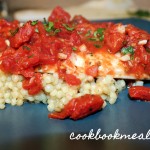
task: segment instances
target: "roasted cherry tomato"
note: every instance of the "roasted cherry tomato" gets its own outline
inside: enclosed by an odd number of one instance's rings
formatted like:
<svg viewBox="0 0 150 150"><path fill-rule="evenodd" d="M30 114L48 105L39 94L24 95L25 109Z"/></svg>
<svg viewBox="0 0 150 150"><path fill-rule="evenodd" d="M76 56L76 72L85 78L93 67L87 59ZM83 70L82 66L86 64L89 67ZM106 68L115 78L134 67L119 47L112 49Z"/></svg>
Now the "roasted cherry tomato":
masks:
<svg viewBox="0 0 150 150"><path fill-rule="evenodd" d="M98 75L98 65L93 65L89 67L88 67L85 72L87 73L85 74L92 76L93 77L97 77Z"/></svg>
<svg viewBox="0 0 150 150"><path fill-rule="evenodd" d="M61 21L65 23L68 23L69 22L71 17L70 14L63 10L61 7L57 6L52 12L48 19L50 21L57 21L55 22L60 21Z"/></svg>
<svg viewBox="0 0 150 150"><path fill-rule="evenodd" d="M31 26L31 22L27 22L24 26L19 29L20 28L16 28L15 32L14 30L14 35L11 35L13 36L9 39L10 41L10 43L11 47L16 48L17 48L26 42L30 39L34 32L34 29L32 25Z"/></svg>
<svg viewBox="0 0 150 150"><path fill-rule="evenodd" d="M74 120L80 119L85 117L96 112L102 108L104 101L99 95L94 95L86 94L86 95L76 98L73 99L69 101L70 102L66 105L65 105L64 109L60 112L55 112L48 115L49 118L60 119L64 119L69 117Z"/></svg>
<svg viewBox="0 0 150 150"><path fill-rule="evenodd" d="M119 27L120 29L121 24L115 24L115 25L111 27L107 30L106 31L104 37L105 35L104 41L105 39L105 42L109 49L111 53L115 53L119 51L121 51L119 50L123 47L123 43L125 39L125 32L121 31L120 31Z"/></svg>
<svg viewBox="0 0 150 150"><path fill-rule="evenodd" d="M40 93L38 92L42 90L41 78L41 74L39 73L35 73L35 75L31 78L28 79L28 78L23 81L23 88L27 90L29 91L27 92L31 95L34 95L38 93Z"/></svg>
<svg viewBox="0 0 150 150"><path fill-rule="evenodd" d="M132 99L139 100L150 101L150 87L138 86L133 86L129 88L129 94Z"/></svg>
<svg viewBox="0 0 150 150"><path fill-rule="evenodd" d="M76 85L80 85L81 84L81 80L74 75L70 74L66 74L65 77L66 84L67 82L68 84L73 86Z"/></svg>
<svg viewBox="0 0 150 150"><path fill-rule="evenodd" d="M8 20L0 19L0 36L4 37L5 38L9 38L19 26L19 21L15 20L11 22L6 21Z"/></svg>

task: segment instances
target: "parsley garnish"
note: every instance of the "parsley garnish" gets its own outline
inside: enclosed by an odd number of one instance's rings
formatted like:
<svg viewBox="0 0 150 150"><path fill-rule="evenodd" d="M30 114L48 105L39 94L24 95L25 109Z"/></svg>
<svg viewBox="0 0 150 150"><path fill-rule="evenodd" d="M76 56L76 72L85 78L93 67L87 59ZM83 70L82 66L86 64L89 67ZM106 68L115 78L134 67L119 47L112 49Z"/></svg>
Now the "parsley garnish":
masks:
<svg viewBox="0 0 150 150"><path fill-rule="evenodd" d="M99 39L101 40L99 41L103 41L104 39L104 35L105 34L101 35Z"/></svg>
<svg viewBox="0 0 150 150"><path fill-rule="evenodd" d="M131 55L130 58L130 60L134 60L134 55Z"/></svg>
<svg viewBox="0 0 150 150"><path fill-rule="evenodd" d="M100 40L101 41L103 41L104 37L104 34L105 28L98 28L94 33L94 37Z"/></svg>
<svg viewBox="0 0 150 150"><path fill-rule="evenodd" d="M71 27L67 24L61 24L69 31L73 31L74 29L74 27Z"/></svg>
<svg viewBox="0 0 150 150"><path fill-rule="evenodd" d="M43 23L45 27L45 29L48 33L49 32L54 28L54 23L52 22L47 22L45 18L44 17L44 22Z"/></svg>
<svg viewBox="0 0 150 150"><path fill-rule="evenodd" d="M34 56L34 54L33 54L29 56L27 57L29 58L33 58Z"/></svg>
<svg viewBox="0 0 150 150"><path fill-rule="evenodd" d="M35 32L38 33L39 33L39 32L38 28L35 28Z"/></svg>
<svg viewBox="0 0 150 150"><path fill-rule="evenodd" d="M34 21L33 22L32 20L31 25L34 26L38 23L38 20Z"/></svg>
<svg viewBox="0 0 150 150"><path fill-rule="evenodd" d="M84 35L86 36L90 36L91 35L91 31L90 30Z"/></svg>
<svg viewBox="0 0 150 150"><path fill-rule="evenodd" d="M98 44L95 44L93 45L97 48L101 48L102 46Z"/></svg>
<svg viewBox="0 0 150 150"><path fill-rule="evenodd" d="M60 32L62 30L59 29L55 29L54 34L56 34Z"/></svg>
<svg viewBox="0 0 150 150"><path fill-rule="evenodd" d="M54 25L54 23L52 22L48 22L48 24L46 28L45 28L47 32L50 32L52 29Z"/></svg>
<svg viewBox="0 0 150 150"><path fill-rule="evenodd" d="M29 49L31 48L25 45L21 46L23 47L23 49L27 50L31 50Z"/></svg>
<svg viewBox="0 0 150 150"><path fill-rule="evenodd" d="M93 37L88 38L88 40L93 41L103 41L104 39L104 32L105 28L98 28L94 33L93 35L95 36ZM85 36L89 36L91 34L89 30Z"/></svg>
<svg viewBox="0 0 150 150"><path fill-rule="evenodd" d="M61 29L57 29L54 27L54 23L53 22L49 22L44 18L44 21L43 22L45 29L47 32L51 32L49 35L54 35L58 33L61 32ZM51 31L52 31L52 32Z"/></svg>
<svg viewBox="0 0 150 150"><path fill-rule="evenodd" d="M98 41L100 39L93 37L89 38L88 39L88 40L93 41Z"/></svg>
<svg viewBox="0 0 150 150"><path fill-rule="evenodd" d="M19 28L14 29L16 30L11 30L10 32L13 37L19 30Z"/></svg>
<svg viewBox="0 0 150 150"><path fill-rule="evenodd" d="M72 50L75 51L78 49L76 47L72 47Z"/></svg>
<svg viewBox="0 0 150 150"><path fill-rule="evenodd" d="M77 35L78 33L79 35L82 34L82 31L77 31Z"/></svg>
<svg viewBox="0 0 150 150"><path fill-rule="evenodd" d="M134 52L133 47L131 46L127 47L125 47L121 49L122 54L124 55L128 54L132 54L133 56Z"/></svg>

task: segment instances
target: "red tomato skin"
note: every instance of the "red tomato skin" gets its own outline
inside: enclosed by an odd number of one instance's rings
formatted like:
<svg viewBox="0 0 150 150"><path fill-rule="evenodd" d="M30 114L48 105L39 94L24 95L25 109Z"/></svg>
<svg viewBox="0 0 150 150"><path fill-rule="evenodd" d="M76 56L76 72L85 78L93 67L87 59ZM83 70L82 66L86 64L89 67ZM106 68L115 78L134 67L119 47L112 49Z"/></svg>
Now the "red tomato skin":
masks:
<svg viewBox="0 0 150 150"><path fill-rule="evenodd" d="M20 70L20 74L24 76L26 78L30 78L34 76L35 72L33 68L33 67L25 69L21 71Z"/></svg>
<svg viewBox="0 0 150 150"><path fill-rule="evenodd" d="M19 46L20 46L24 43L28 41L29 41L29 40L33 34L34 32L34 28L31 24L31 22L27 22L24 26L19 29L19 30L14 36L10 37L9 41L10 39L10 46L14 48L19 48Z"/></svg>
<svg viewBox="0 0 150 150"><path fill-rule="evenodd" d="M117 27L121 26L119 25L121 24L116 24L114 25L107 30L106 31L104 35L105 39L104 37L105 44L108 46L110 52L113 53L117 53L115 52L121 51L119 50L123 47L123 43L125 39L125 33L122 33L117 30Z"/></svg>
<svg viewBox="0 0 150 150"><path fill-rule="evenodd" d="M66 105L65 106L62 112L59 113L57 112L52 113L48 115L49 118L60 119L64 119L68 117L69 117L74 120L82 119L83 118L94 113L102 108L104 101L99 95L93 95L87 94L78 98L75 98L69 101L70 102Z"/></svg>
<svg viewBox="0 0 150 150"><path fill-rule="evenodd" d="M143 78L143 73L150 75L150 71L149 67L150 63L150 52L149 54L150 43L149 41L150 37L149 33L134 26L129 24L126 28L126 46L132 46L134 50L134 54L131 56L133 56L131 61L130 59L130 63L126 62L124 62L127 69L127 73L132 73L136 75L136 78L140 79ZM147 44L143 45L139 45L138 42L143 40L147 40Z"/></svg>
<svg viewBox="0 0 150 150"><path fill-rule="evenodd" d="M88 67L85 72L86 74L92 76L93 77L97 77L98 75L98 65L93 65L89 67Z"/></svg>
<svg viewBox="0 0 150 150"><path fill-rule="evenodd" d="M15 62L11 56L15 53L15 50L12 48L8 48L7 50L3 52L1 57L0 58L1 62L2 61L0 65L0 69L5 72L7 73L11 73L14 68L14 66Z"/></svg>
<svg viewBox="0 0 150 150"><path fill-rule="evenodd" d="M42 89L43 88L41 82L41 74L39 73L35 73L35 75L31 78L28 79L27 77L23 82L23 88L27 90L29 91L27 92L31 95L34 95L39 93Z"/></svg>
<svg viewBox="0 0 150 150"><path fill-rule="evenodd" d="M81 80L79 79L75 76L71 74L66 74L65 76L65 80L67 84L74 86L80 85L81 84Z"/></svg>
<svg viewBox="0 0 150 150"><path fill-rule="evenodd" d="M136 43L139 43L136 41L143 40L148 40L149 38L149 33L134 26L130 24L128 26L127 24L126 30L127 34L128 34L130 39L128 40L130 40L129 42L130 46L132 42L133 44L133 42Z"/></svg>
<svg viewBox="0 0 150 150"><path fill-rule="evenodd" d="M58 21L62 22L67 23L69 22L71 17L69 13L64 10L59 6L55 7L55 8L52 12L48 19L50 21L57 21L58 23Z"/></svg>
<svg viewBox="0 0 150 150"><path fill-rule="evenodd" d="M0 19L0 35L3 37L8 39L11 35L11 31L13 31L17 28L19 27L19 21L15 20L11 22L9 22L3 19Z"/></svg>
<svg viewBox="0 0 150 150"><path fill-rule="evenodd" d="M55 64L56 64L58 59L54 56L47 55L42 53L41 55L40 53L40 59L39 57L40 61L39 59L40 63L40 64L44 65L48 64L52 64L50 65Z"/></svg>
<svg viewBox="0 0 150 150"><path fill-rule="evenodd" d="M78 46L82 44L80 36L76 33L78 32L73 32L70 37L70 41L75 45Z"/></svg>
<svg viewBox="0 0 150 150"><path fill-rule="evenodd" d="M7 59L3 59L2 63L0 65L0 69L5 72L8 73L12 73L13 72L15 67L15 63L14 59L10 58L5 58Z"/></svg>
<svg viewBox="0 0 150 150"><path fill-rule="evenodd" d="M150 74L150 69L149 65L150 67L150 62L146 65L145 70L145 71L149 76Z"/></svg>
<svg viewBox="0 0 150 150"><path fill-rule="evenodd" d="M89 20L88 20L82 16L80 15L75 15L72 20L71 23L76 24L89 23Z"/></svg>
<svg viewBox="0 0 150 150"><path fill-rule="evenodd" d="M73 106L75 106L74 108L75 112L74 110L70 117L71 118L75 120L80 119L86 117L86 116L91 114L97 111L102 108L103 102L104 102L101 97L97 95L92 95L88 94L82 97L80 98L82 99L78 99L78 102Z"/></svg>
<svg viewBox="0 0 150 150"><path fill-rule="evenodd" d="M7 46L5 42L5 39L1 37L0 38L0 52L4 52L2 51L6 50Z"/></svg>
<svg viewBox="0 0 150 150"><path fill-rule="evenodd" d="M1 68L4 72L17 74L21 74L26 76L25 74L29 74L24 72L28 71L26 72L28 72L29 69L33 67L39 63L39 52L38 48L37 48L33 46L30 48L31 47L27 47L31 49L29 50L23 49L21 46L16 52L15 50L10 48L6 51L3 54L1 58L2 58ZM31 72L30 70L29 72Z"/></svg>
<svg viewBox="0 0 150 150"><path fill-rule="evenodd" d="M150 101L150 87L138 86L133 86L129 88L129 94L131 98L137 100Z"/></svg>
<svg viewBox="0 0 150 150"><path fill-rule="evenodd" d="M117 33L115 33L113 34L107 38L106 38L105 42L106 40L106 45L108 46L111 53L115 53L119 51L121 51L119 50L123 47L124 35Z"/></svg>

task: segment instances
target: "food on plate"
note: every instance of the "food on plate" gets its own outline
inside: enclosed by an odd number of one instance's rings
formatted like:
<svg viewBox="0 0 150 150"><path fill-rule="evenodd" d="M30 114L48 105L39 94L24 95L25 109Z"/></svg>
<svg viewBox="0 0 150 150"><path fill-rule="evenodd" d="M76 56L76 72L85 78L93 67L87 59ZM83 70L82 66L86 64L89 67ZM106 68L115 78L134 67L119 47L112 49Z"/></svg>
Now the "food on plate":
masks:
<svg viewBox="0 0 150 150"><path fill-rule="evenodd" d="M133 86L129 88L129 94L132 99L139 100L150 101L150 87L138 86Z"/></svg>
<svg viewBox="0 0 150 150"><path fill-rule="evenodd" d="M43 18L43 22L37 20L24 23L17 21L9 22L3 19L0 20L0 102L0 108L3 109L6 103L19 106L27 101L37 103L42 102L46 104L49 111L54 113L50 114L49 117L62 119L68 117L69 117L75 120L82 118L105 107L107 102L114 104L120 91L125 88L126 84L124 79L145 80L150 80L150 71L149 67L150 63L150 34L130 24L124 25L122 23L104 22L91 22L85 18L79 15L75 16L71 19L70 14L58 6L52 12L48 19Z"/></svg>
<svg viewBox="0 0 150 150"><path fill-rule="evenodd" d="M103 105L104 101L99 95L95 95L85 94L86 95L76 98L75 98L69 101L65 106L61 112L56 112L49 114L49 118L61 119L65 119L65 118L69 117L75 120L80 119L97 111L101 109Z"/></svg>

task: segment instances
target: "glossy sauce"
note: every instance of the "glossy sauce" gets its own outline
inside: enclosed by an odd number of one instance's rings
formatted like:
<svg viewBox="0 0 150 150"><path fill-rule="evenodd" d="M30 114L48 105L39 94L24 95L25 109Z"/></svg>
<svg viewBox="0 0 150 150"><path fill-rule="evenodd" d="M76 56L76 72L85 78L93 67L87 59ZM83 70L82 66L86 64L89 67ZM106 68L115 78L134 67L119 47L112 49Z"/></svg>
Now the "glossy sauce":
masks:
<svg viewBox="0 0 150 150"><path fill-rule="evenodd" d="M150 75L150 71L149 67L150 63L150 35L146 32L135 27L131 25L127 25L125 26L120 23L116 24L109 22L101 23L94 23L90 22L81 16L76 16L70 21L70 15L61 8L60 7L56 7L48 19L42 22L38 21L29 21L20 27L19 21L8 22L4 20L0 20L0 52L3 54L0 58L1 62L0 67L1 70L7 73L15 74L19 74L24 76L24 82L23 87L28 90L31 95L37 94L42 88L41 81L41 77L40 73L36 74L37 68L45 71L50 70L53 72L58 72L60 78L72 86L76 86L80 85L81 81L76 75L82 72L86 74L91 76L96 77L100 75L104 76L108 74L107 73L112 75L116 74L115 70L109 70L114 63L115 62L112 58L118 59L114 56L118 51L122 57L124 55L121 50L122 48L126 48L131 46L133 50L133 54L129 54L131 59L127 61L117 63L124 69L127 74L135 74L136 78L142 78L144 73ZM77 70L70 60L73 54L81 56L84 61L85 65L79 67L78 66L79 70ZM93 63L87 59L89 55L94 58ZM102 74L99 69L102 64L105 70ZM5 44L5 40L10 40L10 45ZM72 72L67 72L67 67L72 68ZM30 92L30 88L34 86L35 90ZM28 82L32 79L33 83ZM145 40L145 44L141 43ZM37 82L35 86L35 81Z"/></svg>

